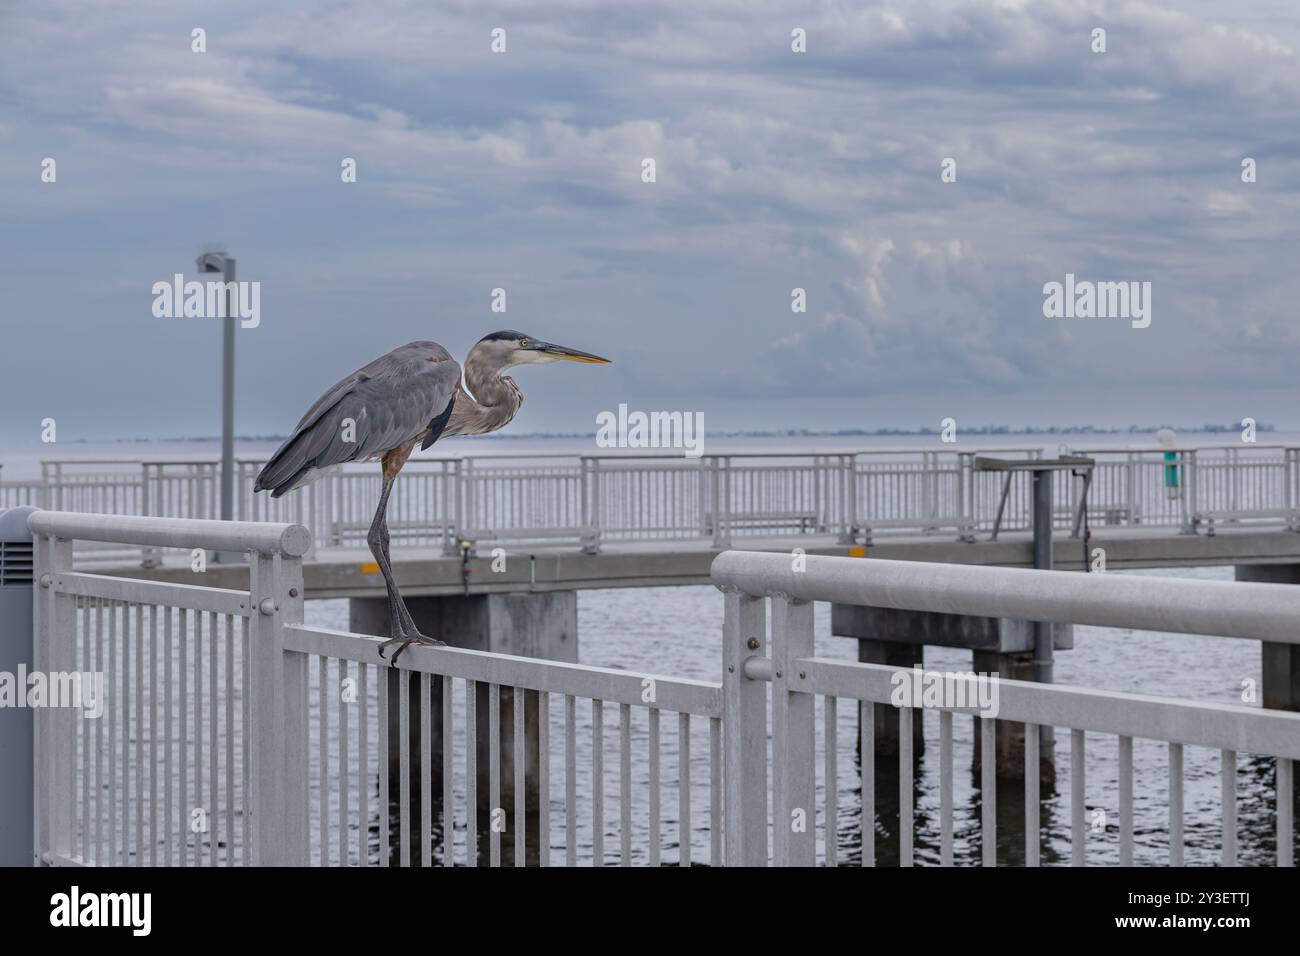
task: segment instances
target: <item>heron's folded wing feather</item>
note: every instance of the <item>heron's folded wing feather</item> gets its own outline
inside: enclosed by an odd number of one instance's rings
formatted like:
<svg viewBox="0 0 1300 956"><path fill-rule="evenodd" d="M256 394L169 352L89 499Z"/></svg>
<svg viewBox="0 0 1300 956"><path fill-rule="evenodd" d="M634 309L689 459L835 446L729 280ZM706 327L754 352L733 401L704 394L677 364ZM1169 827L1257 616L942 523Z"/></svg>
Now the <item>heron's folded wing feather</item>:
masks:
<svg viewBox="0 0 1300 956"><path fill-rule="evenodd" d="M448 357L431 362L429 349L411 346L396 350L343 380L318 400L294 432L263 469L256 485L260 488L275 488L291 481L306 469L374 458L417 437L451 400L459 377L459 365Z"/></svg>

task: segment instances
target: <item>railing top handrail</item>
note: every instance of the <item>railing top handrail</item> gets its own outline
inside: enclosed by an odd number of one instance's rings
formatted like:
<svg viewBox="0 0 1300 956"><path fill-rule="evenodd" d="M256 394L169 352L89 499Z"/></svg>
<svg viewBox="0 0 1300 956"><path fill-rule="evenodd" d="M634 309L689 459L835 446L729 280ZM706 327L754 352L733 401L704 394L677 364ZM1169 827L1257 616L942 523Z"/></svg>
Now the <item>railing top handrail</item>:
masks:
<svg viewBox="0 0 1300 956"><path fill-rule="evenodd" d="M1232 443L1228 444L1179 444L1171 446L1148 445L1119 446L1106 448L1074 449L1075 454L1094 456L1097 455L1135 453L1226 451L1237 450L1245 451L1286 450L1297 447L1293 444L1263 444Z"/></svg>
<svg viewBox="0 0 1300 956"><path fill-rule="evenodd" d="M754 596L782 593L791 599L945 613L1245 638L1292 644L1300 643L1300 588L1291 585L1164 578L808 555L803 558L804 570L796 571L788 553L725 551L711 563L712 583Z"/></svg>
<svg viewBox="0 0 1300 956"><path fill-rule="evenodd" d="M939 446L913 445L909 446L822 448L781 450L769 449L709 451L698 457L709 459L756 459L775 458L802 459L826 457L884 456L914 454L1042 453L1045 445L996 446L983 443L944 443ZM593 460L635 461L640 460L695 461L699 458L688 458L682 449L629 449L597 451L496 451L446 452L435 455L414 455L409 464L456 462L475 460L566 460L570 461ZM1076 454L1095 456L1140 453L1227 451L1276 451L1300 447L1294 444L1230 444L1133 445L1075 449ZM156 466L215 465L221 461L217 456L195 457L195 456L173 458L151 457L93 458L41 458L41 466ZM240 455L235 458L236 464L262 464L269 457Z"/></svg>
<svg viewBox="0 0 1300 956"><path fill-rule="evenodd" d="M109 515L44 510L32 513L27 524L34 534L51 535L62 538L154 547L199 548L218 551L276 553L291 557L302 557L310 549L311 535L307 528L299 524Z"/></svg>

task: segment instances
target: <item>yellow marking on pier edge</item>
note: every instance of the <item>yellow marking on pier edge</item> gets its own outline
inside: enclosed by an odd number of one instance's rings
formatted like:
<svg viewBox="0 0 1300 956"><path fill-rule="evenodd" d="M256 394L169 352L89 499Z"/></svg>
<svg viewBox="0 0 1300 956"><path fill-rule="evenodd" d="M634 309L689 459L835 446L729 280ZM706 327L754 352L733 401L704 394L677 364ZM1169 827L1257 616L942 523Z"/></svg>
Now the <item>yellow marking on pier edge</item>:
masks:
<svg viewBox="0 0 1300 956"><path fill-rule="evenodd" d="M374 574L379 573L380 569L379 564L372 562L360 563L360 572L364 574Z"/></svg>
<svg viewBox="0 0 1300 956"><path fill-rule="evenodd" d="M851 546L848 551L848 555L852 557L866 557L866 548L863 546Z"/></svg>

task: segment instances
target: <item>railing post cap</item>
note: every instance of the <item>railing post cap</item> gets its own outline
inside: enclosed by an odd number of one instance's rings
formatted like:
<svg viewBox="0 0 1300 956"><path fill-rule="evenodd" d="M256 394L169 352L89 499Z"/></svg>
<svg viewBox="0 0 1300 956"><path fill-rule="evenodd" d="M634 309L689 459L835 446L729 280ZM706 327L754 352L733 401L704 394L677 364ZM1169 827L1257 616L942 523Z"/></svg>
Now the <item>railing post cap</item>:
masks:
<svg viewBox="0 0 1300 956"><path fill-rule="evenodd" d="M291 524L284 529L280 541L280 547L283 554L292 557L301 557L309 551L311 546L311 533L306 527L300 524Z"/></svg>

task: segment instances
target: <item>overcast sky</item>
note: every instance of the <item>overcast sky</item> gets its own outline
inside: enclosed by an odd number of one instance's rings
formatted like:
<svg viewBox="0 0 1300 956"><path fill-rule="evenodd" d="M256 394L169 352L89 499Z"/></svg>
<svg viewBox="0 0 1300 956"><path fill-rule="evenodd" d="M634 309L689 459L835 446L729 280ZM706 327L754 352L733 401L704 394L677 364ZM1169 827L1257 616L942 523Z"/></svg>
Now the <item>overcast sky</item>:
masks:
<svg viewBox="0 0 1300 956"><path fill-rule="evenodd" d="M159 0L90 4L0 1L0 441L36 441L42 417L56 418L60 439L217 434L219 428L220 320L154 317L151 285L186 271L207 243L229 246L243 279L261 282L261 325L238 332L238 432L285 433L323 389L360 364L410 339L435 338L460 357L484 332L507 327L612 357L613 366L552 365L516 372L527 399L512 431L592 431L601 409L703 410L707 429L914 427L952 416L961 424L1269 422L1300 426L1295 379L1300 349L1300 160L1300 7L1282 0L804 3L467 2L193 3ZM1152 323L1043 317L1043 284L1077 278L1152 283ZM340 182L343 158L357 160L357 183ZM207 53L190 52L193 28L206 29ZM791 312L792 288L806 289L807 313ZM507 290L507 314L490 311L495 287ZM41 182L43 158L57 160L57 183ZM791 52L792 29L806 30L807 53ZM1242 183L1242 158L1256 160L1257 182ZM955 158L957 182L941 182L941 161ZM491 52L492 29L505 29L506 53ZM642 182L642 159L655 159L657 182ZM1106 53L1091 51L1096 27L1106 29Z"/></svg>

